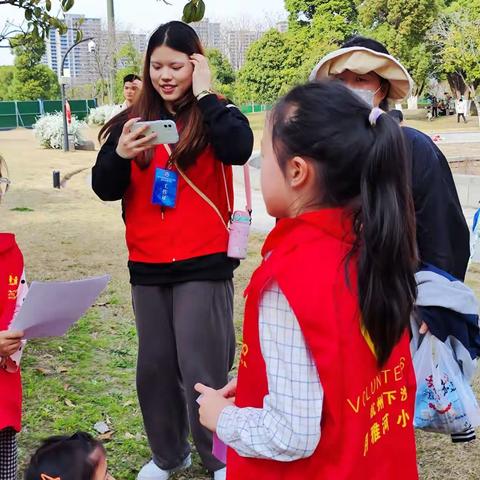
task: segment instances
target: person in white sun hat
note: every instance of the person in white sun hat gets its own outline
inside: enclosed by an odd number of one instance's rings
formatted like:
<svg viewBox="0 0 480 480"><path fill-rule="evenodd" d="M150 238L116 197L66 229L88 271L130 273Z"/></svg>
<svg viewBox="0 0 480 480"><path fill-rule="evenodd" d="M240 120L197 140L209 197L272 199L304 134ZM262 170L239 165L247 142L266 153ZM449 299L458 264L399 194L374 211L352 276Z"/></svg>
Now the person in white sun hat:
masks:
<svg viewBox="0 0 480 480"><path fill-rule="evenodd" d="M432 264L460 280L464 280L469 257L469 231L462 210L451 172L446 158L429 137L416 129L404 126L403 131L412 163L412 190L416 212L418 248L422 262ZM389 101L397 102L407 97L411 90L413 82L407 71L387 50L382 44L374 40L357 36L347 42L339 49L325 56L311 72L310 81L331 77L342 81L357 94L373 107L380 107L387 112Z"/></svg>
<svg viewBox="0 0 480 480"><path fill-rule="evenodd" d="M464 280L470 255L469 230L460 203L451 171L448 162L443 154L428 136L417 130L409 127L402 127L411 165L412 179L412 189L416 218L416 232L419 256L422 264L431 265L462 281ZM408 97L413 85L412 79L407 71L399 61L389 54L385 46L375 40L359 36L355 36L336 50L325 56L312 71L309 80L314 81L330 78L340 80L373 108L378 107L387 112L390 102L399 102ZM420 326L420 333L425 333L429 328L433 335L441 337L445 332L445 325L434 321L435 315L431 319ZM452 435L453 442L468 441L475 439L475 431L471 431Z"/></svg>

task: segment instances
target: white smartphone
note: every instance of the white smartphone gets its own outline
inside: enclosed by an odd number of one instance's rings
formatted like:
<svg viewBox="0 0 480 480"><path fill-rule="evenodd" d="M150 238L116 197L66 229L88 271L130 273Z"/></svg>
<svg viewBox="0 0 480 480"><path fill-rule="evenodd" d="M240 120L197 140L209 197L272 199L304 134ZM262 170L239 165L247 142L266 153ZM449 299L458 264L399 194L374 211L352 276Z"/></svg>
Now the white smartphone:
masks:
<svg viewBox="0 0 480 480"><path fill-rule="evenodd" d="M178 131L175 122L171 120L158 120L154 121L138 121L132 125L131 131L134 131L146 125L149 127L144 133L145 137L153 133L156 133L156 138L147 143L154 145L159 144L170 144L177 143L179 139Z"/></svg>

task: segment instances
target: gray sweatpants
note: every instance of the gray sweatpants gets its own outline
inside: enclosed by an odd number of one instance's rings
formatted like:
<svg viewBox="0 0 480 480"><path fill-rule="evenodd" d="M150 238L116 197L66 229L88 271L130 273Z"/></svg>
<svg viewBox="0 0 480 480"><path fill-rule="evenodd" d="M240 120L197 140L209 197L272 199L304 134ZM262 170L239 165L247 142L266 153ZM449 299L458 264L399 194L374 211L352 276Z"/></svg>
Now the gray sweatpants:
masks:
<svg viewBox="0 0 480 480"><path fill-rule="evenodd" d="M216 389L223 387L227 382L228 373L233 364L235 351L235 337L233 323L233 284L231 280L223 281L196 281L160 286L132 286L132 296L139 343L137 366L137 392L153 460L161 469L172 469L180 465L190 451L188 440L189 426L196 447L204 465L210 472L224 467L212 454L212 434L199 423L197 394L192 387L199 382Z"/></svg>

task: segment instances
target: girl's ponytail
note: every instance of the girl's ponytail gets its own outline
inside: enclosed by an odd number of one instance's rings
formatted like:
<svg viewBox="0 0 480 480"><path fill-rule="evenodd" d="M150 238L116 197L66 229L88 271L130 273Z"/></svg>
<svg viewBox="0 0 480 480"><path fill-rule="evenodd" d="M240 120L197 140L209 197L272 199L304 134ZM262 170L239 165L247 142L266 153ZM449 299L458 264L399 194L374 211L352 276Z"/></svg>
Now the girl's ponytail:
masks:
<svg viewBox="0 0 480 480"><path fill-rule="evenodd" d="M356 227L359 257L358 285L363 324L369 334L374 345L379 365L383 365L408 325L416 296L416 286L414 274L417 258L415 231L414 208L410 190L409 171L403 138L398 125L394 120L379 109L373 109L368 119L374 134L374 141L362 169L360 185L361 211Z"/></svg>
<svg viewBox="0 0 480 480"><path fill-rule="evenodd" d="M415 272L417 264L414 212L410 188L411 171L401 128L395 120L379 109L374 109L339 82L323 81L296 87L276 105L272 115L272 142L280 167L284 170L288 159L299 155L314 163L318 173L318 204L327 207L342 207L353 215L356 242L345 260L358 262L358 280L349 278L346 267L347 283L357 281L362 322L374 345L379 365L384 365L408 325L416 296Z"/></svg>

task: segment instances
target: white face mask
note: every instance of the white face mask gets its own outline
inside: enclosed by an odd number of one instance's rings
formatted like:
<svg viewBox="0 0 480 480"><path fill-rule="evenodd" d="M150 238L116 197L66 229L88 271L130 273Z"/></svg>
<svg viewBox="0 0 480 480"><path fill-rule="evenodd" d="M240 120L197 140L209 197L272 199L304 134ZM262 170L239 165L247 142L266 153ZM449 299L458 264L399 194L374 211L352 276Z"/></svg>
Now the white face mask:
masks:
<svg viewBox="0 0 480 480"><path fill-rule="evenodd" d="M371 107L374 107L374 99L376 94L381 90L381 86L374 92L369 91L371 90L360 89L349 87L348 88L357 96Z"/></svg>

